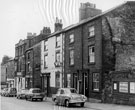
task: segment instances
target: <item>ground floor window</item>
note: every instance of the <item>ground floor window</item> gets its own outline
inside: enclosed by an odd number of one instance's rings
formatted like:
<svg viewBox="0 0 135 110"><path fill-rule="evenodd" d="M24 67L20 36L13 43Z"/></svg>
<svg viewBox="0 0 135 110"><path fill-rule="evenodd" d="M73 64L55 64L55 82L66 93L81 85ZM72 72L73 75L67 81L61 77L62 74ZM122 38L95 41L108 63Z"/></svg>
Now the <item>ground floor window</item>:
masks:
<svg viewBox="0 0 135 110"><path fill-rule="evenodd" d="M99 73L93 73L93 91L99 91Z"/></svg>
<svg viewBox="0 0 135 110"><path fill-rule="evenodd" d="M57 88L60 88L60 72L56 72L55 79L55 83Z"/></svg>

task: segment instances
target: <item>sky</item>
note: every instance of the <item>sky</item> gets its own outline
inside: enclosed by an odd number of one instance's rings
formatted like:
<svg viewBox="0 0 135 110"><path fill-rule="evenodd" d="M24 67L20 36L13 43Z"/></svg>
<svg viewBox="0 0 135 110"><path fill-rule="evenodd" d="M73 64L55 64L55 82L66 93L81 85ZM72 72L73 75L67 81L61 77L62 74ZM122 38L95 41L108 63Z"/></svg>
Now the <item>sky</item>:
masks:
<svg viewBox="0 0 135 110"><path fill-rule="evenodd" d="M49 27L51 28L51 32L54 32L54 25L56 17L62 19L63 27L64 28L65 27L76 23L79 22L79 11L80 3L83 3L88 2L96 4L96 8L101 9L103 12L108 10L126 1L124 0L0 0L0 62L1 62L4 55L7 55L14 58L15 56L15 44L17 44L18 43L20 39L25 39L27 38L27 34L28 32L35 33L38 35L43 28L44 27Z"/></svg>

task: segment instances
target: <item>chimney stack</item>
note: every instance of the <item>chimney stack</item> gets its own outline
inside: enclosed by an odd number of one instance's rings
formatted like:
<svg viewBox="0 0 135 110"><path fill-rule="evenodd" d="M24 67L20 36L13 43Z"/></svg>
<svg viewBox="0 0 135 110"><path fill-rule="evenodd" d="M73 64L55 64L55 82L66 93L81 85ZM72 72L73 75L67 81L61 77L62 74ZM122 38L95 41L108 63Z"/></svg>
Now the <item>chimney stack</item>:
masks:
<svg viewBox="0 0 135 110"><path fill-rule="evenodd" d="M43 27L43 30L41 30L40 34L45 34L46 35L51 34L51 30L50 27Z"/></svg>
<svg viewBox="0 0 135 110"><path fill-rule="evenodd" d="M81 7L79 9L79 21L92 17L96 16L97 15L102 13L102 10L96 8L96 5L88 2L86 3L81 3Z"/></svg>
<svg viewBox="0 0 135 110"><path fill-rule="evenodd" d="M54 31L56 31L54 32L62 30L62 25L63 27L62 20L63 19L58 19L56 16L55 27Z"/></svg>

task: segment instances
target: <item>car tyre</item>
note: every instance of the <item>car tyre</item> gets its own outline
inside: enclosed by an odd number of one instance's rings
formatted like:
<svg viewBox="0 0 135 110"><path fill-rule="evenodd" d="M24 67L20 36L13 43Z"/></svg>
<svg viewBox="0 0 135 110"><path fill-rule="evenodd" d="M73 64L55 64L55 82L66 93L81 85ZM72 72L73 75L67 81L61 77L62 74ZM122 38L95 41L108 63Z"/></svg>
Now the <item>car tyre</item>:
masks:
<svg viewBox="0 0 135 110"><path fill-rule="evenodd" d="M65 102L65 106L68 107L70 106L69 101L70 100L66 100Z"/></svg>
<svg viewBox="0 0 135 110"><path fill-rule="evenodd" d="M58 103L56 99L54 99L55 105L58 105Z"/></svg>
<svg viewBox="0 0 135 110"><path fill-rule="evenodd" d="M80 107L84 107L84 103L79 104L82 106Z"/></svg>
<svg viewBox="0 0 135 110"><path fill-rule="evenodd" d="M42 101L43 101L43 98L39 99Z"/></svg>

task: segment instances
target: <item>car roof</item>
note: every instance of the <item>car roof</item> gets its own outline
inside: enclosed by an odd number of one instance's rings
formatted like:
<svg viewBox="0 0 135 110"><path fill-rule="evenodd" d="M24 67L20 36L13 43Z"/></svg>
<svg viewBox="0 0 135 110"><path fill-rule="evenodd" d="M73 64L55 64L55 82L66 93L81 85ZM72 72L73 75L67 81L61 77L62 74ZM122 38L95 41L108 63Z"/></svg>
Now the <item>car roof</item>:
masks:
<svg viewBox="0 0 135 110"><path fill-rule="evenodd" d="M58 90L63 90L61 89L65 90L73 89L77 90L74 88L61 88Z"/></svg>
<svg viewBox="0 0 135 110"><path fill-rule="evenodd" d="M40 88L30 88L30 90L40 90Z"/></svg>

